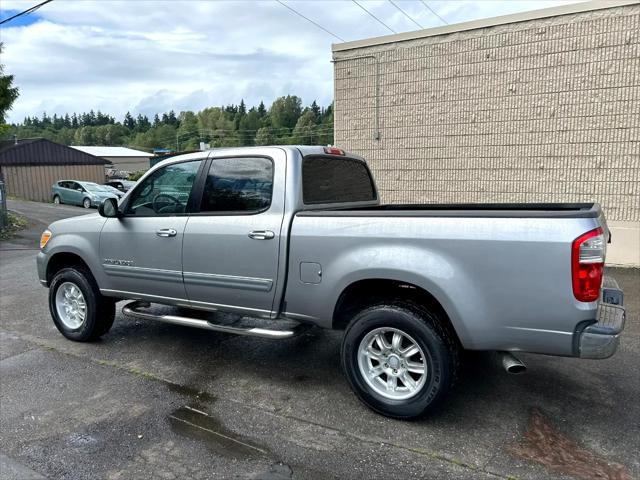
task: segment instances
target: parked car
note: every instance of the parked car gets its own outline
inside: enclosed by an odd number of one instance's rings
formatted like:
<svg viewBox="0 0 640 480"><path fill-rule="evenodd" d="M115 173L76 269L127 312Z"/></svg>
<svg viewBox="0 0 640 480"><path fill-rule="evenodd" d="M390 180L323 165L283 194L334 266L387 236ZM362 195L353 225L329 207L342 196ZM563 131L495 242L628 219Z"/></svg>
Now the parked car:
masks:
<svg viewBox="0 0 640 480"><path fill-rule="evenodd" d="M63 180L57 182L53 185L51 194L53 203L60 204L64 203L83 206L84 208L97 207L107 198L118 199L117 195L103 186L93 182L69 180Z"/></svg>
<svg viewBox="0 0 640 480"><path fill-rule="evenodd" d="M124 180L110 180L104 184L115 188L122 192L126 192L135 185L136 181Z"/></svg>
<svg viewBox="0 0 640 480"><path fill-rule="evenodd" d="M593 359L610 357L616 351L625 318L622 293L613 279L603 276L608 229L599 204L489 204L381 205L376 187L365 160L333 147L256 147L216 150L175 157L155 165L119 204L107 198L96 215L56 221L43 234L37 261L39 280L49 288L49 306L55 325L68 340L89 341L106 333L113 324L116 300L130 299L122 312L133 317L229 333L277 339L290 338L310 325L343 330L341 358L346 377L358 397L373 410L396 418L418 417L442 400L456 379L461 349L498 351L506 371L522 371L525 367L511 352L526 352ZM255 319L230 325L204 319L188 309L235 312ZM183 307L179 315L151 307L150 302Z"/></svg>
<svg viewBox="0 0 640 480"><path fill-rule="evenodd" d="M107 185L100 185L101 188L109 192L114 194L119 199L123 197L125 193L126 192L121 191L114 187Z"/></svg>

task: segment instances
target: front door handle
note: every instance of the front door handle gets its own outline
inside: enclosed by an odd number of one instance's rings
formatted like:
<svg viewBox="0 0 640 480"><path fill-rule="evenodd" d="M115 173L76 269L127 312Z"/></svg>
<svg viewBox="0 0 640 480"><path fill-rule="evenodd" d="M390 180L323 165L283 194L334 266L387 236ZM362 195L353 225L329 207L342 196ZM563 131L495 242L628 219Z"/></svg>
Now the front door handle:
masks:
<svg viewBox="0 0 640 480"><path fill-rule="evenodd" d="M175 229L171 228L168 228L164 229L160 229L156 231L156 235L162 237L173 237L177 235L177 231Z"/></svg>
<svg viewBox="0 0 640 480"><path fill-rule="evenodd" d="M248 234L249 238L250 238L258 240L265 240L272 239L276 236L275 235L273 231L265 230L255 230L257 231L253 231Z"/></svg>

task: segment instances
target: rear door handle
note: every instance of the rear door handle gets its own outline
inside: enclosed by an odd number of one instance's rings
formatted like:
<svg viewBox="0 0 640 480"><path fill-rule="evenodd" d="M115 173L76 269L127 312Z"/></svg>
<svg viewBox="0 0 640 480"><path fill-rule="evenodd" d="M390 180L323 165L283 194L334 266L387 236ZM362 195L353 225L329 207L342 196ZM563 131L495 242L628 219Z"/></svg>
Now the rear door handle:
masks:
<svg viewBox="0 0 640 480"><path fill-rule="evenodd" d="M248 234L249 238L250 238L258 240L265 240L272 239L276 236L275 235L273 231L265 230L255 230L257 231L253 231Z"/></svg>
<svg viewBox="0 0 640 480"><path fill-rule="evenodd" d="M173 237L177 235L177 231L175 229L171 228L168 228L164 229L160 229L156 231L156 235L162 237Z"/></svg>

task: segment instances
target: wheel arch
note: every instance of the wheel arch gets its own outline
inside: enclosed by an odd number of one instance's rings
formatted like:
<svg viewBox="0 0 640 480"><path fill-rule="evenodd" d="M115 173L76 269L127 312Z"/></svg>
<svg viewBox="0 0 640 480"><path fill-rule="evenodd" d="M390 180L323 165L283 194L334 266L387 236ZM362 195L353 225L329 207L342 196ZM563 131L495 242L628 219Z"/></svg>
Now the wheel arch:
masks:
<svg viewBox="0 0 640 480"><path fill-rule="evenodd" d="M47 285L50 285L56 273L62 269L75 266L80 266L89 271L93 277L95 282L95 276L87 262L82 257L76 253L68 252L59 252L52 255L48 261L46 267L46 273L45 273Z"/></svg>
<svg viewBox="0 0 640 480"><path fill-rule="evenodd" d="M426 289L416 284L395 279L387 278L365 278L352 282L342 290L334 306L332 321L332 329L344 330L353 316L359 311L367 307L390 300L407 300L425 307L434 312L456 339L459 345L463 345L457 328L456 329L449 313L435 295Z"/></svg>

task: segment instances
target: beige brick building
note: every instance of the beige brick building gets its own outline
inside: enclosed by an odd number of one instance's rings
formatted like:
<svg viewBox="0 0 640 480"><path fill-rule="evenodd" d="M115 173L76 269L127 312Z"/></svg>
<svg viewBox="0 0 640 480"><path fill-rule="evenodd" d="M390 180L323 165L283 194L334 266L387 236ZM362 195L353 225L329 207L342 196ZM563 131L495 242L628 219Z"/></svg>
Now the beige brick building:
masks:
<svg viewBox="0 0 640 480"><path fill-rule="evenodd" d="M384 203L427 202L549 202L600 201L613 228L614 244L608 259L613 263L640 265L640 0L619 0L590 2L334 45L335 93L335 144L366 156L376 176Z"/></svg>

